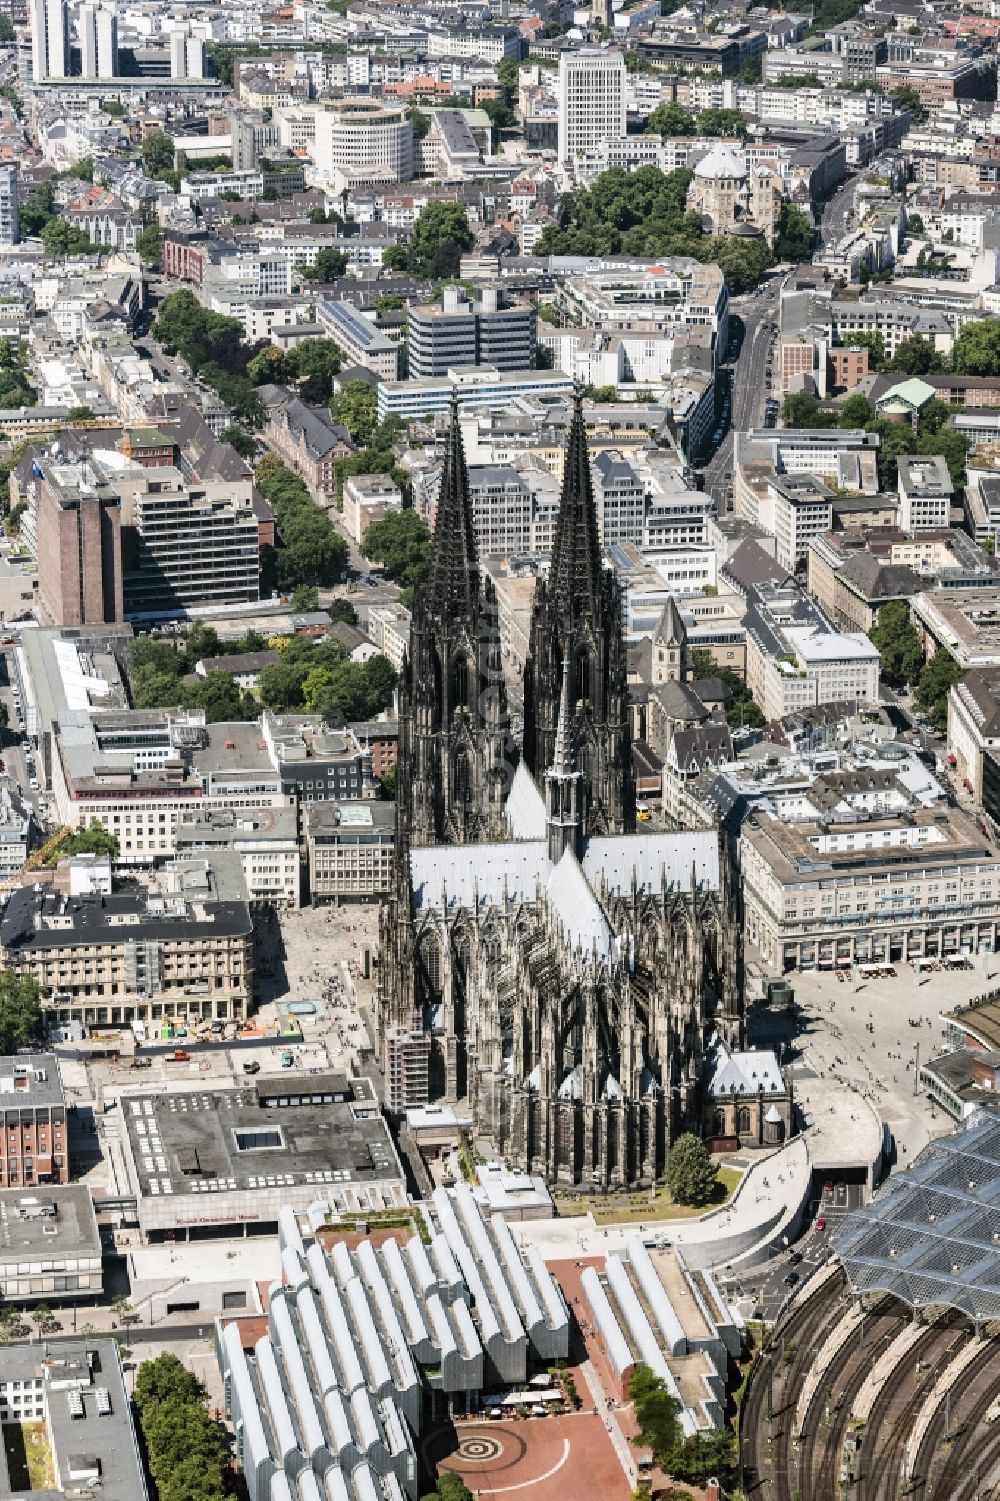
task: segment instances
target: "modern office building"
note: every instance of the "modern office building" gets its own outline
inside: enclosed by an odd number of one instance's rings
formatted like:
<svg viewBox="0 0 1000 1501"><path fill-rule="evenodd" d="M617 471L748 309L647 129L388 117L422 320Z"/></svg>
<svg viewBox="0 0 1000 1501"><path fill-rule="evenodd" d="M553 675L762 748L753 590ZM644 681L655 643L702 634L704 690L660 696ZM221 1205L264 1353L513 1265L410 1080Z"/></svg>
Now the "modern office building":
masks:
<svg viewBox="0 0 1000 1501"><path fill-rule="evenodd" d="M507 411L537 397L553 399L571 397L574 388L572 379L561 371L527 369L502 371L491 365L451 368L443 378L382 382L378 388L378 416L380 421L392 415L408 418L429 417L447 412L455 393L461 409L478 408Z"/></svg>
<svg viewBox="0 0 1000 1501"><path fill-rule="evenodd" d="M256 1233L276 1230L283 1205L303 1213L321 1197L327 1199L338 1218L407 1208L406 1179L370 1080L325 1073L282 1072L269 1078L262 1074L247 1087L165 1095L145 1094L129 1097L124 1107L122 1142L142 1236L147 1241L232 1234L236 1227L253 1227Z"/></svg>
<svg viewBox="0 0 1000 1501"><path fill-rule="evenodd" d="M65 79L69 72L69 44L66 0L31 0L30 19L32 50L32 77L35 84Z"/></svg>
<svg viewBox="0 0 1000 1501"><path fill-rule="evenodd" d="M127 614L176 613L193 605L252 602L259 598L260 570L260 528L251 475L200 479L187 467L183 469L170 465L154 468L132 465L108 476L121 497L121 519L130 540L123 581L124 610Z"/></svg>
<svg viewBox="0 0 1000 1501"><path fill-rule="evenodd" d="M391 871L395 839L395 803L370 800L314 803L305 808L304 819L309 867L309 885L313 903L325 901L372 900L387 896L391 886Z"/></svg>
<svg viewBox="0 0 1000 1501"><path fill-rule="evenodd" d="M19 221L18 217L19 197L19 170L17 164L0 166L0 246L16 245L19 241Z"/></svg>
<svg viewBox="0 0 1000 1501"><path fill-rule="evenodd" d="M99 1298L103 1290L102 1246L90 1190L82 1182L34 1190L12 1188L0 1190L0 1293L5 1303ZM11 1494L4 1491L0 1475L0 1497Z"/></svg>
<svg viewBox="0 0 1000 1501"><path fill-rule="evenodd" d="M297 833L297 813L293 806L235 811L227 809L198 814L177 824L175 836L176 851L181 856L232 849L240 857L250 903L297 909L300 904L301 870Z"/></svg>
<svg viewBox="0 0 1000 1501"><path fill-rule="evenodd" d="M101 465L92 460L65 462L47 456L36 459L34 466L37 554L42 564L39 569L39 602L45 622L61 627L116 623L124 618L121 532L122 504L120 492Z"/></svg>
<svg viewBox="0 0 1000 1501"><path fill-rule="evenodd" d="M561 163L569 162L601 141L626 134L626 69L623 54L606 48L583 47L563 52L560 57L557 88L558 104L558 158Z"/></svg>
<svg viewBox="0 0 1000 1501"><path fill-rule="evenodd" d="M413 176L413 129L410 117L405 109L370 98L346 98L325 105L317 111L314 156L317 174L326 181L332 181L339 175L361 181L368 175L375 181L407 181Z"/></svg>
<svg viewBox="0 0 1000 1501"><path fill-rule="evenodd" d="M380 379L394 380L398 373L398 349L394 343L350 302L325 300L317 304L316 317L323 331L338 344L348 362L361 365Z"/></svg>
<svg viewBox="0 0 1000 1501"><path fill-rule="evenodd" d="M407 345L410 377L418 379L442 377L453 367L491 365L500 370L527 370L534 366L537 346L537 314L533 305L506 299L497 288L485 288L471 301L456 287L445 287L442 302L411 306L407 315Z"/></svg>
<svg viewBox="0 0 1000 1501"><path fill-rule="evenodd" d="M98 4L91 0L80 7L79 16L79 34L82 77L108 79L115 77L118 73L118 29L117 16L113 6Z"/></svg>
<svg viewBox="0 0 1000 1501"><path fill-rule="evenodd" d="M120 1350L114 1337L89 1335L60 1339L53 1345L36 1342L5 1345L0 1380L0 1422L4 1426L37 1425L54 1482L41 1487L23 1484L24 1470L14 1471L5 1445L0 1450L0 1497L27 1496L31 1490L49 1497L100 1497L102 1501L147 1501L148 1493L124 1380Z"/></svg>
<svg viewBox="0 0 1000 1501"><path fill-rule="evenodd" d="M67 1184L71 1178L65 1101L55 1054L28 1054L0 1058L0 1188L27 1188L42 1184Z"/></svg>
<svg viewBox="0 0 1000 1501"><path fill-rule="evenodd" d="M755 591L745 621L747 644L746 679L754 698L768 720L780 719L791 713L820 704L847 701L878 702L880 654L864 633L835 631L812 600L795 585L761 584Z"/></svg>

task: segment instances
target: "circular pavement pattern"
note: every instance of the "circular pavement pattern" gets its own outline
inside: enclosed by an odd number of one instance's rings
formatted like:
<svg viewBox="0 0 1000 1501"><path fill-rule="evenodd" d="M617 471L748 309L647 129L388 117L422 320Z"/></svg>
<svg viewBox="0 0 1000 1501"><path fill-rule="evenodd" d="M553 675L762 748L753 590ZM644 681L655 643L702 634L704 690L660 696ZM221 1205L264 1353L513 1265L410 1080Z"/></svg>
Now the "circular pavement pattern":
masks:
<svg viewBox="0 0 1000 1501"><path fill-rule="evenodd" d="M512 1430L504 1427L492 1427L487 1431L482 1428L476 1427L461 1434L458 1447L442 1461L443 1467L461 1472L487 1466L491 1473L498 1473L522 1463L527 1450L527 1444L521 1436Z"/></svg>
<svg viewBox="0 0 1000 1501"><path fill-rule="evenodd" d="M470 1435L462 1440L457 1451L457 1457L467 1462L493 1462L501 1456L504 1446L501 1440L493 1436Z"/></svg>

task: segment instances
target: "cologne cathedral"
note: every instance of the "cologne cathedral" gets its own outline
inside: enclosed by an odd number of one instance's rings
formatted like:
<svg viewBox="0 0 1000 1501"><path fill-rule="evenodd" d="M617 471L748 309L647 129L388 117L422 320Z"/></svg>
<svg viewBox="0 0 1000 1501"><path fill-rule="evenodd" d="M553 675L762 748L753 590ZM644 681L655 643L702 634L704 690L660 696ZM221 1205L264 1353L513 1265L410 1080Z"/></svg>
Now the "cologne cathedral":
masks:
<svg viewBox="0 0 1000 1501"><path fill-rule="evenodd" d="M494 586L477 557L458 411L453 403L428 578L414 601L410 650L400 682L395 870L392 894L382 913L379 1015L382 1036L406 1030L431 1035L430 1095L463 1107L505 1161L557 1184L612 1189L651 1184L661 1176L673 1136L703 1114L700 1083L713 1036L739 1048L743 1037L736 911L728 858L714 832L637 832L620 587L602 559L581 399L577 397L565 455L560 510L549 572L537 583L523 687L524 746L511 739Z"/></svg>

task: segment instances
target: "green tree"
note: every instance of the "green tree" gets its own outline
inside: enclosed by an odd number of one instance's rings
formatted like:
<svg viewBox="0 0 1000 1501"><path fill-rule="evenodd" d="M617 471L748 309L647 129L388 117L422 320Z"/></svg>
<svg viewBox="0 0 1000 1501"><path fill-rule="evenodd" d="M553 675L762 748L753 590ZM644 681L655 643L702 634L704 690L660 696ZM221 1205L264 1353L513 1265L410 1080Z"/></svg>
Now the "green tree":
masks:
<svg viewBox="0 0 1000 1501"><path fill-rule="evenodd" d="M705 1430L685 1437L674 1445L669 1457L669 1471L672 1478L703 1487L712 1476L718 1479L728 1494L738 1481L738 1464L735 1434L731 1428Z"/></svg>
<svg viewBox="0 0 1000 1501"><path fill-rule="evenodd" d="M934 728L943 734L947 726L947 708L949 689L962 675L962 671L951 655L943 648L939 648L923 669L918 680L915 695L918 705L926 711Z"/></svg>
<svg viewBox="0 0 1000 1501"><path fill-rule="evenodd" d="M667 1392L664 1382L645 1365L639 1364L634 1367L629 1384L629 1394L633 1403L639 1431L637 1436L640 1442L651 1450L658 1465L666 1469L670 1457L681 1440L682 1432L679 1420L680 1404Z"/></svg>
<svg viewBox="0 0 1000 1501"><path fill-rule="evenodd" d="M286 712L301 707L303 685L309 669L307 664L282 662L263 667L258 680L258 695L262 704L276 713Z"/></svg>
<svg viewBox="0 0 1000 1501"><path fill-rule="evenodd" d="M287 377L286 355L273 345L266 344L246 363L246 375L255 385L272 384L283 384Z"/></svg>
<svg viewBox="0 0 1000 1501"><path fill-rule="evenodd" d="M54 188L50 179L35 185L18 208L18 221L21 235L37 236L54 213Z"/></svg>
<svg viewBox="0 0 1000 1501"><path fill-rule="evenodd" d="M81 405L72 407L67 412L67 422L71 424L81 422L95 421L95 414L92 408L86 405Z"/></svg>
<svg viewBox="0 0 1000 1501"><path fill-rule="evenodd" d="M901 685L915 683L923 664L923 654L919 637L913 624L907 604L901 600L888 602L879 609L876 621L869 633L869 638L879 651L882 676L891 683Z"/></svg>
<svg viewBox="0 0 1000 1501"><path fill-rule="evenodd" d="M917 235L922 235L925 228L923 218L918 214L914 213L907 216L907 230L910 234Z"/></svg>
<svg viewBox="0 0 1000 1501"><path fill-rule="evenodd" d="M955 341L953 352L954 369L957 373L988 377L1000 374L1000 320L972 320L963 325Z"/></svg>
<svg viewBox="0 0 1000 1501"><path fill-rule="evenodd" d="M867 399L861 393L854 393L846 398L839 409L838 424L843 429L857 429L864 428L872 419L874 414L871 406Z"/></svg>
<svg viewBox="0 0 1000 1501"><path fill-rule="evenodd" d="M148 267L159 266L162 248L162 232L158 224L154 222L146 225L136 238L136 249L142 263Z"/></svg>
<svg viewBox="0 0 1000 1501"><path fill-rule="evenodd" d="M405 248L400 244L393 243L386 246L382 253L381 266L383 270L405 272L409 266L409 256Z"/></svg>
<svg viewBox="0 0 1000 1501"><path fill-rule="evenodd" d="M888 366L889 370L910 375L921 375L942 370L945 362L930 340L918 335L912 335L900 342Z"/></svg>
<svg viewBox="0 0 1000 1501"><path fill-rule="evenodd" d="M335 420L347 427L353 440L362 445L367 445L372 437L377 423L377 394L375 386L364 380L357 379L344 382L330 401L330 411Z"/></svg>
<svg viewBox="0 0 1000 1501"><path fill-rule="evenodd" d="M778 260L805 261L810 257L815 239L815 228L811 218L794 204L786 201L782 206L777 222L773 248Z"/></svg>
<svg viewBox="0 0 1000 1501"><path fill-rule="evenodd" d="M618 388L613 383L599 386L589 385L584 386L584 394L592 401L599 404L614 403L618 397Z"/></svg>
<svg viewBox="0 0 1000 1501"><path fill-rule="evenodd" d="M342 353L338 345L329 338L318 337L303 340L290 351L285 358L285 379L295 381L299 386L303 399L310 403L320 403L328 400L332 392L334 376L340 371L342 360Z"/></svg>
<svg viewBox="0 0 1000 1501"><path fill-rule="evenodd" d="M20 1338L21 1330L21 1314L9 1304L2 1304L0 1308L0 1343L11 1343Z"/></svg>
<svg viewBox="0 0 1000 1501"><path fill-rule="evenodd" d="M697 126L695 117L680 106L673 103L665 103L656 107L647 117L643 126L644 133L670 137L695 134Z"/></svg>
<svg viewBox="0 0 1000 1501"><path fill-rule="evenodd" d="M699 1206L709 1202L715 1190L717 1179L717 1171L702 1139L688 1132L679 1137L670 1150L666 1166L665 1179L668 1190L677 1204Z"/></svg>
<svg viewBox="0 0 1000 1501"><path fill-rule="evenodd" d="M313 586L300 585L291 593L290 608L294 614L303 614L320 610L319 591Z"/></svg>
<svg viewBox="0 0 1000 1501"><path fill-rule="evenodd" d="M344 252L332 247L324 247L318 253L312 266L304 268L302 273L305 277L326 282L332 282L343 276L348 268L348 257Z"/></svg>
<svg viewBox="0 0 1000 1501"><path fill-rule="evenodd" d="M47 1332L54 1327L56 1323L51 1308L46 1303L40 1303L35 1305L30 1314L31 1320L40 1334Z"/></svg>
<svg viewBox="0 0 1000 1501"><path fill-rule="evenodd" d="M54 858L84 854L108 856L113 860L118 859L119 845L117 838L108 832L98 820L92 819L86 827L76 829L60 846Z"/></svg>
<svg viewBox="0 0 1000 1501"><path fill-rule="evenodd" d="M877 462L880 488L885 491L896 491L898 480L898 457L914 453L916 446L916 436L908 423L898 423L886 418L875 418L867 424L866 431L879 435L880 441Z"/></svg>
<svg viewBox="0 0 1000 1501"><path fill-rule="evenodd" d="M173 1354L164 1353L141 1364L137 1373L134 1388L134 1402L140 1412L154 1405L164 1403L200 1403L206 1400L207 1392L200 1380Z"/></svg>
<svg viewBox="0 0 1000 1501"><path fill-rule="evenodd" d="M254 457L256 450L255 438L239 425L230 424L220 433L220 441L227 443L245 460L250 460Z"/></svg>
<svg viewBox="0 0 1000 1501"><path fill-rule="evenodd" d="M937 455L945 458L953 488L957 490L964 485L966 477L966 469L969 441L966 436L951 427L941 428L935 431L923 431L921 423L921 430L918 437L916 448L917 453L923 455Z"/></svg>
<svg viewBox="0 0 1000 1501"><path fill-rule="evenodd" d="M835 427L837 419L834 413L822 408L818 398L807 393L788 393L784 398L782 412L783 420L786 427L795 428L825 429Z"/></svg>
<svg viewBox="0 0 1000 1501"><path fill-rule="evenodd" d="M915 120L920 121L926 118L927 111L919 94L913 88L906 86L901 86L891 90L890 97L896 101L903 109L908 111Z"/></svg>
<svg viewBox="0 0 1000 1501"><path fill-rule="evenodd" d="M431 538L425 523L411 508L388 514L367 528L362 539L361 549L364 556L381 565L395 582L404 586L411 586L420 582L426 574L430 554Z"/></svg>
<svg viewBox="0 0 1000 1501"><path fill-rule="evenodd" d="M97 252L105 253L105 247L94 245L85 231L69 223L63 219L52 217L41 229L40 237L47 252L54 255L62 255L83 254Z"/></svg>
<svg viewBox="0 0 1000 1501"><path fill-rule="evenodd" d="M125 116L126 112L125 105L119 100L111 97L100 100L100 108L104 113L113 118L121 118Z"/></svg>
<svg viewBox="0 0 1000 1501"><path fill-rule="evenodd" d="M173 169L175 160L175 146L172 138L159 129L153 129L146 134L141 149L141 156L147 172L151 177L157 177L162 171Z"/></svg>
<svg viewBox="0 0 1000 1501"><path fill-rule="evenodd" d="M439 199L431 199L420 212L414 225L408 258L408 269L414 274L440 279L457 276L462 255L473 247L473 237L464 205Z"/></svg>
<svg viewBox="0 0 1000 1501"><path fill-rule="evenodd" d="M358 626L358 615L356 610L349 600L342 598L332 600L328 610L332 622L343 622L354 626Z"/></svg>
<svg viewBox="0 0 1000 1501"><path fill-rule="evenodd" d="M37 981L31 975L16 975L10 970L0 970L0 1053L8 1055L37 1041L41 1032L41 1016L40 993Z"/></svg>
<svg viewBox="0 0 1000 1501"><path fill-rule="evenodd" d="M706 109L701 112L697 119L697 133L704 136L717 137L727 137L734 136L745 137L748 133L748 125L745 116L737 109L719 107Z"/></svg>
<svg viewBox="0 0 1000 1501"><path fill-rule="evenodd" d="M8 16L4 15L0 17L0 43L4 44L8 44L16 40L16 34L12 22Z"/></svg>

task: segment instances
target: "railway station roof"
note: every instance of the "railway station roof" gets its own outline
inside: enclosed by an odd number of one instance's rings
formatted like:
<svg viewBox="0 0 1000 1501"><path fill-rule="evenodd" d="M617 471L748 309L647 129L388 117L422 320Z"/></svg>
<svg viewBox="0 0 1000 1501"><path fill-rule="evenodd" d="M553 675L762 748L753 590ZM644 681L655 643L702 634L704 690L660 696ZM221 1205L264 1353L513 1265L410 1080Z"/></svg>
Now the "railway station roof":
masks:
<svg viewBox="0 0 1000 1501"><path fill-rule="evenodd" d="M977 1324L1000 1318L1000 1111L983 1107L968 1119L954 1134L931 1141L907 1171L893 1177L870 1204L849 1215L834 1242L854 1293L888 1291L914 1309L938 1305L960 1310Z"/></svg>

